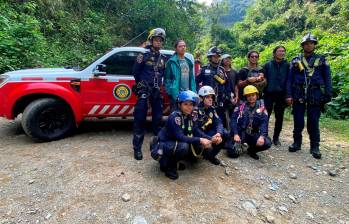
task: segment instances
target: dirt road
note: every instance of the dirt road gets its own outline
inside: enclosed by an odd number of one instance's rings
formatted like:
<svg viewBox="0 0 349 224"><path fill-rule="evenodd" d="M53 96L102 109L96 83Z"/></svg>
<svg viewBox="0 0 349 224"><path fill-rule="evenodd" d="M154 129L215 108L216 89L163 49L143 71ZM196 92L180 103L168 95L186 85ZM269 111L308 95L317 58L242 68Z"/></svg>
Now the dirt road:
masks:
<svg viewBox="0 0 349 224"><path fill-rule="evenodd" d="M233 160L226 157L225 152L221 152L219 156L227 167L213 165L204 160L194 165L188 164L186 170L180 171L178 180L172 182L160 172L158 165L148 154L148 135L143 148L145 158L141 161L133 160L131 144L132 120L96 120L84 122L74 136L58 141L46 143L34 143L23 132L18 121L11 121L0 119L0 223L349 223L349 147L348 143L335 141L331 133L322 133L322 151L324 159L316 160L310 156L308 142L304 143L303 151L291 154L287 150L287 145L291 143L291 137L281 138L283 146L279 148L273 146L271 150L259 154L261 158L258 162L245 155ZM291 136L291 125L287 121L283 136Z"/></svg>

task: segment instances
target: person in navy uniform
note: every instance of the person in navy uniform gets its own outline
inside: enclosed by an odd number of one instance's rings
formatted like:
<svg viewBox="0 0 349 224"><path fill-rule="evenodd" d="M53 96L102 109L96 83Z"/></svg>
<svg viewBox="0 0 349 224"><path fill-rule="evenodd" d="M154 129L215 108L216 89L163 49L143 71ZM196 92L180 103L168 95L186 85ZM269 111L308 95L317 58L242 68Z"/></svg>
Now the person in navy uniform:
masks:
<svg viewBox="0 0 349 224"><path fill-rule="evenodd" d="M318 42L316 37L310 34L306 34L302 39L301 46L303 49L303 53L293 59L291 63L287 81L287 104L292 105L294 122L293 138L294 140L293 144L289 147L289 152L294 152L301 150L302 138L302 132L304 128L304 121L305 111L307 111L307 128L310 139L310 152L314 158L321 159L321 155L319 147L320 138L319 123L320 116L325 104L331 101L332 93L332 89L330 68L326 61L325 57L314 53L315 47Z"/></svg>
<svg viewBox="0 0 349 224"><path fill-rule="evenodd" d="M150 45L146 46L147 51L143 54L139 54L133 67L133 73L135 80L135 85L133 90L137 96L137 102L135 106L134 115L133 139L134 159L139 160L143 159L141 148L143 143L144 137L146 118L148 110L148 103L152 109L152 124L153 134L157 135L160 128L160 122L161 124L163 110L162 105L162 98L160 92L160 88L162 85L162 80L164 75L165 65L165 56L160 53L160 48L161 48L166 36L165 31L161 28L156 28L151 31L148 38Z"/></svg>
<svg viewBox="0 0 349 224"><path fill-rule="evenodd" d="M197 158L203 154L209 149L210 149L212 144L211 137L202 132L197 125L196 116L193 115L193 109L195 104L196 106L199 100L197 94L189 90L178 93L178 109L171 113L165 126L160 131L157 137L154 136L150 144L151 156L160 163L160 170L164 172L167 177L171 179L177 179L178 175L177 171L178 161L186 159ZM180 169L184 169L184 164L180 163L181 165Z"/></svg>
<svg viewBox="0 0 349 224"><path fill-rule="evenodd" d="M243 90L243 95L247 100L235 108L231 121L231 135L234 141L234 146L233 151L229 156L236 159L242 151L242 146L247 144L248 148L247 150L249 155L253 158L257 160L259 159L257 152L263 151L269 149L271 146L271 141L268 135L268 114L264 106L258 98L259 93L257 88L252 85L247 85Z"/></svg>
<svg viewBox="0 0 349 224"><path fill-rule="evenodd" d="M201 130L207 135L211 136L212 140L212 150L208 153L206 158L212 163L216 165L220 165L220 160L215 157L220 151L220 150L226 146L225 144L227 143L227 147L231 146L232 144L230 140L230 136L227 130L223 126L222 122L218 115L214 106L213 105L215 98L215 93L212 87L208 86L204 86L200 88L198 93L200 97L201 101L198 106L198 108L193 112L197 114L198 120L198 125Z"/></svg>
<svg viewBox="0 0 349 224"><path fill-rule="evenodd" d="M227 127L227 121L225 111L226 111L225 107L231 99L231 94L232 90L231 83L228 79L223 67L219 65L220 61L221 51L216 47L211 47L206 54L209 61L209 63L201 68L200 74L196 77L197 89L201 86L210 86L214 89L216 96L215 98L216 102L215 101L216 110L219 116L223 123L224 127Z"/></svg>

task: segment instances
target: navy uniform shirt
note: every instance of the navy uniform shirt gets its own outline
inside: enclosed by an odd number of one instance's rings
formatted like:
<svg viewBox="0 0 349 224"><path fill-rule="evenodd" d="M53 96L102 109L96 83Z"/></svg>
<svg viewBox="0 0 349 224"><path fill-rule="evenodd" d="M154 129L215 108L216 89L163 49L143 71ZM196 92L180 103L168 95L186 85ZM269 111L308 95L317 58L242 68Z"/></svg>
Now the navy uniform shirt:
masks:
<svg viewBox="0 0 349 224"><path fill-rule="evenodd" d="M260 135L265 137L268 136L268 114L264 106L259 99L257 101L254 107L249 107L249 103L245 102L236 107L233 114L231 121L231 136L234 136L236 134L240 135L244 130L245 132L247 128L251 123L252 125L252 134L259 133Z"/></svg>
<svg viewBox="0 0 349 224"><path fill-rule="evenodd" d="M205 108L202 102L199 105L198 109L194 111L197 115L198 119L197 120L199 128L206 134L210 136L212 136L218 133L220 133L222 137L223 135L224 130L222 122L216 112L215 107L211 106L212 107Z"/></svg>
<svg viewBox="0 0 349 224"><path fill-rule="evenodd" d="M200 143L200 138L204 138L211 139L211 137L207 135L199 129L197 123L196 116L190 115L185 116L178 110L171 113L168 118L167 122L164 128L160 129L159 136L160 141L177 141L184 142L189 144L196 143Z"/></svg>
<svg viewBox="0 0 349 224"><path fill-rule="evenodd" d="M324 93L329 99L332 95L332 85L331 81L330 68L326 61L325 57L319 55L313 54L309 57L305 58L310 68L313 69L313 72L308 70L302 61L304 56L302 55L295 57L291 62L290 68L287 81L287 97L297 100L304 98L304 91L300 91L305 87L305 81L308 80L309 86L321 87L322 85L324 88ZM305 69L306 70L300 71L297 61L300 61ZM316 60L319 62L316 65ZM306 75L307 79L304 79Z"/></svg>
<svg viewBox="0 0 349 224"><path fill-rule="evenodd" d="M146 47L147 51L144 53L140 53L137 57L137 58L133 67L133 73L136 83L137 83L141 81L145 81L150 87L154 86L154 80L156 81L157 86L161 86L162 84L162 80L164 76L165 67L165 63L166 57L153 49L150 45ZM157 76L156 74L156 69L158 72Z"/></svg>
<svg viewBox="0 0 349 224"><path fill-rule="evenodd" d="M202 67L199 75L196 77L197 89L199 89L199 84L202 83L202 86L210 86L215 90L216 96L216 102L219 103L224 103L225 100L229 100L232 89L231 84L222 66L220 66L214 67L210 64L207 65ZM225 83L221 84L217 81L216 81L214 77L216 75L218 75L224 82ZM220 105L218 106L222 106L224 105Z"/></svg>

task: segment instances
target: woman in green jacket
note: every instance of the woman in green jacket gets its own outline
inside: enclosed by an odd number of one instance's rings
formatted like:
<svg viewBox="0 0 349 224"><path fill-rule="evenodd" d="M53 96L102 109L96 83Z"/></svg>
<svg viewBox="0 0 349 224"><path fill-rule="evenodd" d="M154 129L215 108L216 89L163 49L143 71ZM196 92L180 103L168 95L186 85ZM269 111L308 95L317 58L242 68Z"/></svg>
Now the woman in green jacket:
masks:
<svg viewBox="0 0 349 224"><path fill-rule="evenodd" d="M164 83L165 89L171 101L171 111L175 111L173 110L176 109L176 102L179 92L187 90L192 90L190 91L196 92L196 86L194 73L193 66L193 62L189 58L185 57L186 49L186 44L184 40L177 40L175 44L175 54L170 58L166 64L165 78Z"/></svg>

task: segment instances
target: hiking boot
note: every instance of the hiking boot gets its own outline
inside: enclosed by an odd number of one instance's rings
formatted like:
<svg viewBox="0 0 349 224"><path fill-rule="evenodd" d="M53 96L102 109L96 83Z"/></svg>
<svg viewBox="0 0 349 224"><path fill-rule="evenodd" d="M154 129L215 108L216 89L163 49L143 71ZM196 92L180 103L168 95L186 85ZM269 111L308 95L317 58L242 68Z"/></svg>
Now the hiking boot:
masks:
<svg viewBox="0 0 349 224"><path fill-rule="evenodd" d="M142 160L143 158L142 152L140 151L134 151L134 158L137 160Z"/></svg>
<svg viewBox="0 0 349 224"><path fill-rule="evenodd" d="M215 157L210 158L208 159L212 164L216 165L220 165L221 161L220 163L220 160Z"/></svg>
<svg viewBox="0 0 349 224"><path fill-rule="evenodd" d="M321 159L322 156L319 149L319 146L311 146L310 151L310 152L315 159Z"/></svg>
<svg viewBox="0 0 349 224"><path fill-rule="evenodd" d="M154 151L152 150L157 146L158 142L158 138L159 140L158 136L153 136L150 142L150 151Z"/></svg>
<svg viewBox="0 0 349 224"><path fill-rule="evenodd" d="M256 160L259 160L259 156L257 154L253 152L250 152L248 153L250 157Z"/></svg>
<svg viewBox="0 0 349 224"><path fill-rule="evenodd" d="M281 146L281 143L278 138L274 138L273 140L273 144L278 147Z"/></svg>
<svg viewBox="0 0 349 224"><path fill-rule="evenodd" d="M165 171L165 176L173 180L175 180L179 177L178 176L177 170L173 169L168 169L170 170Z"/></svg>
<svg viewBox="0 0 349 224"><path fill-rule="evenodd" d="M301 144L297 143L293 143L293 144L289 146L289 152L295 152L301 150Z"/></svg>
<svg viewBox="0 0 349 224"><path fill-rule="evenodd" d="M185 164L181 162L178 162L177 165L177 169L180 170L185 170L186 168Z"/></svg>

